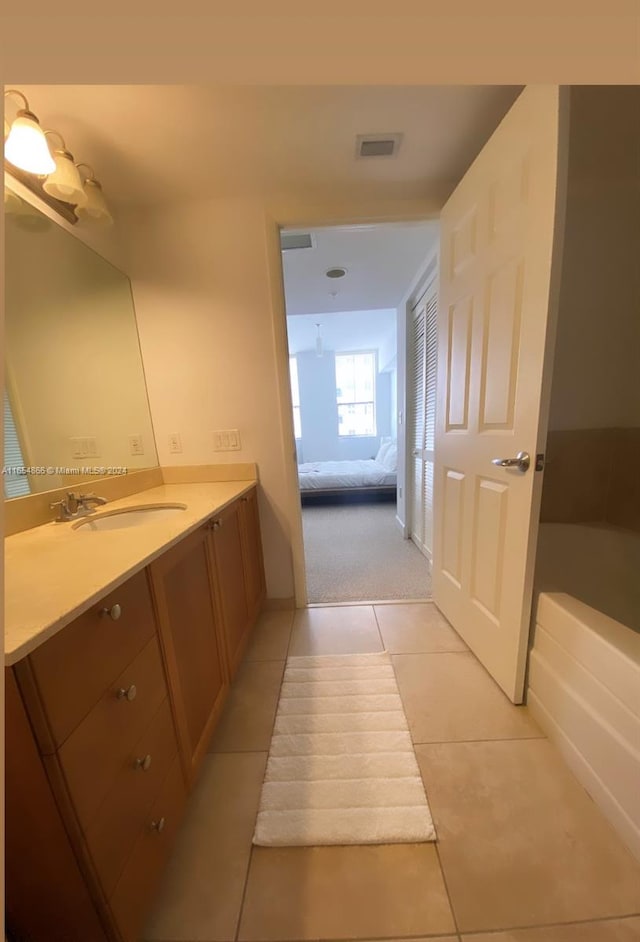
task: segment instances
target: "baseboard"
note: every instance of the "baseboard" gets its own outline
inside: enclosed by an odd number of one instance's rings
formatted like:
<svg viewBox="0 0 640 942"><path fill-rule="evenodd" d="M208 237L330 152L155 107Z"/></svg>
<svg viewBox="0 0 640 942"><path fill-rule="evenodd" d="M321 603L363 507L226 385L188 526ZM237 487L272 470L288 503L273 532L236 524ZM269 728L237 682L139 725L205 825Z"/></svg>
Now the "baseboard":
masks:
<svg viewBox="0 0 640 942"><path fill-rule="evenodd" d="M530 687L527 693L527 706L533 718L556 746L573 773L615 829L635 857L640 860L640 831L616 798L591 765L548 711Z"/></svg>
<svg viewBox="0 0 640 942"><path fill-rule="evenodd" d="M296 608L294 597L289 597L285 598L266 598L262 606L262 611L269 611L292 610Z"/></svg>

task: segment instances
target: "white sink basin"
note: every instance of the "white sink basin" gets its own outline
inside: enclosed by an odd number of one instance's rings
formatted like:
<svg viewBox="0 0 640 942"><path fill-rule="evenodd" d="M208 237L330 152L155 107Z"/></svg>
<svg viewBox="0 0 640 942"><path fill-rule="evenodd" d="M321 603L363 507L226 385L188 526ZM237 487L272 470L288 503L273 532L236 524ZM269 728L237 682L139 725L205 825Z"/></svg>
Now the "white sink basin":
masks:
<svg viewBox="0 0 640 942"><path fill-rule="evenodd" d="M168 518L187 509L186 504L150 504L103 512L99 515L86 517L74 524L72 529L84 532L90 532L111 530L142 526L148 523Z"/></svg>

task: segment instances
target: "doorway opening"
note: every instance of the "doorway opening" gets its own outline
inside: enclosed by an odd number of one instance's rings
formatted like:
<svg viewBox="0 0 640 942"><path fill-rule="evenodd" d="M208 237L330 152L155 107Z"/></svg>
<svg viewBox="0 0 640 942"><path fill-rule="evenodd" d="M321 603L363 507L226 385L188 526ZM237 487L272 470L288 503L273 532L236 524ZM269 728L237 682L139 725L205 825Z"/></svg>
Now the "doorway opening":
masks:
<svg viewBox="0 0 640 942"><path fill-rule="evenodd" d="M416 305L435 304L438 225L436 221L281 230L281 240L292 403L308 604L430 599L431 595L430 558L430 511L423 504L432 498L433 442L425 436L433 433L435 402L425 409L425 393L436 391L426 364L426 332L432 307L420 314L424 329L420 351L416 349Z"/></svg>

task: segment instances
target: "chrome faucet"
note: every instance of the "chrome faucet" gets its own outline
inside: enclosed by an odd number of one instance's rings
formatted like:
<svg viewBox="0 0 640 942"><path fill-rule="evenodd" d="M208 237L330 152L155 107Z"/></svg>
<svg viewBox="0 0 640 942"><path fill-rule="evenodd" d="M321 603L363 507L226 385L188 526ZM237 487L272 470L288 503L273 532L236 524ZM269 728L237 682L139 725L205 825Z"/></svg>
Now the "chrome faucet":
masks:
<svg viewBox="0 0 640 942"><path fill-rule="evenodd" d="M59 509L59 514L55 521L61 522L71 520L95 512L95 507L92 509L90 505L104 505L108 501L103 497L92 494L77 494L69 492L60 500L50 504L50 509Z"/></svg>

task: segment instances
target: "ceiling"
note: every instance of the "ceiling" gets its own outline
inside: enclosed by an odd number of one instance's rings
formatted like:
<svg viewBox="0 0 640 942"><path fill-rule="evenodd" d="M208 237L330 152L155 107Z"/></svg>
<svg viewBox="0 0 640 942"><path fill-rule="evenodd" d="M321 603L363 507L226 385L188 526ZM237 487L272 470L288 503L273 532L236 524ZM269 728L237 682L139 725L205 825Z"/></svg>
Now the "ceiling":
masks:
<svg viewBox="0 0 640 942"><path fill-rule="evenodd" d="M204 197L290 195L385 199L447 197L519 93L522 86L302 86L50 85L21 87L44 128L54 128L63 134L76 160L91 163L112 204L127 207L159 205ZM403 138L398 155L392 158L355 159L356 134L402 132Z"/></svg>
<svg viewBox="0 0 640 942"><path fill-rule="evenodd" d="M435 246L438 232L438 222L430 222L409 224L388 224L304 230L312 234L313 248L289 250L282 252L287 316L316 314L396 308L409 288ZM348 269L343 278L327 278L324 272L338 266Z"/></svg>

